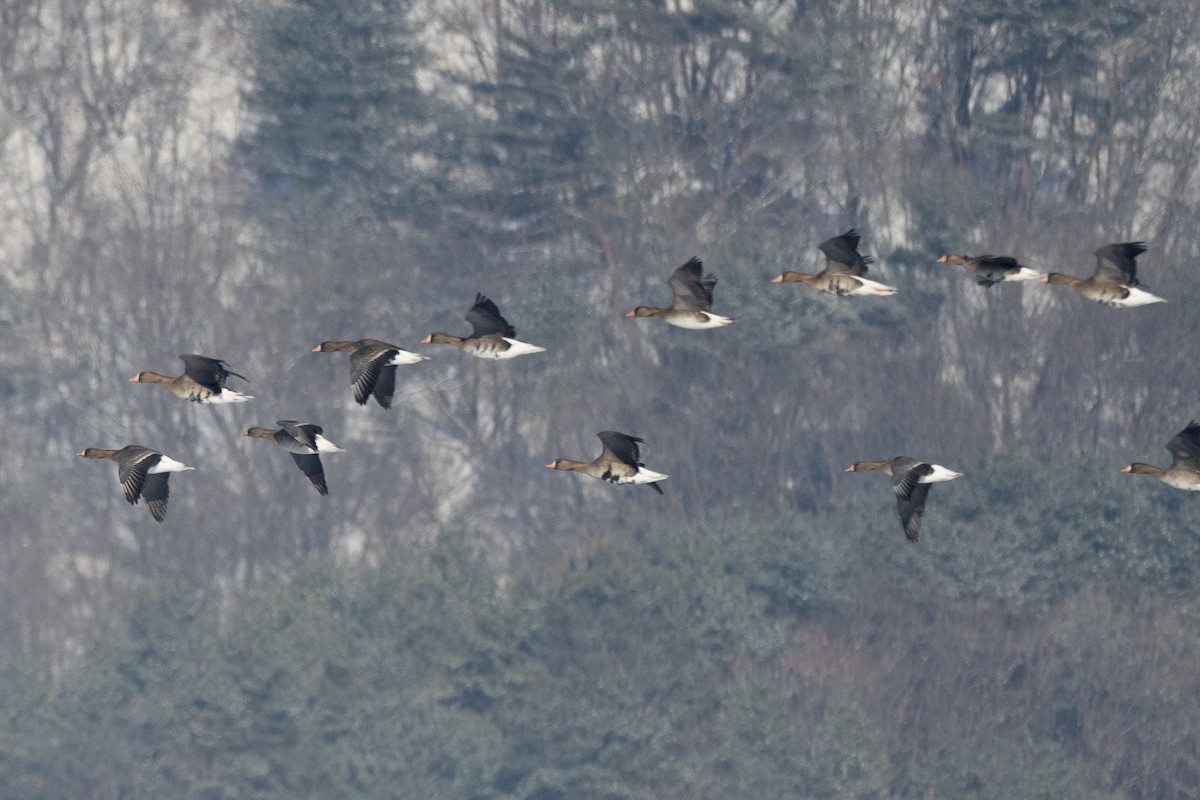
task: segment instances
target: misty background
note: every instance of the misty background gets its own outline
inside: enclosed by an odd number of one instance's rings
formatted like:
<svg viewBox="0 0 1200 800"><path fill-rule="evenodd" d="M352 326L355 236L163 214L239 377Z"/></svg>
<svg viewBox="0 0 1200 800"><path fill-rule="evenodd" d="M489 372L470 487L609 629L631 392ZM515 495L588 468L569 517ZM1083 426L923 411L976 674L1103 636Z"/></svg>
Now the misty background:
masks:
<svg viewBox="0 0 1200 800"><path fill-rule="evenodd" d="M0 0L0 420L0 797L241 797L699 798L756 797L1200 798L1197 498L1116 470L1134 460L1166 464L1165 442L1200 412L1196 351L1200 206L1200 7L1184 1L952 0L827 3L755 0L169 0ZM1138 277L1167 304L1116 311L1040 283L977 287L967 271L933 263L945 252L1011 254L1033 269L1089 276L1101 244L1145 240ZM784 270L819 271L818 243L856 226L875 279L900 289L894 298L840 298L767 281ZM197 468L175 476L165 524L123 500L112 464L76 459L79 449L143 444ZM967 474L932 490L920 543L906 543L884 478L842 474L851 462L906 454ZM399 369L393 409L353 403L346 355L310 353L323 339L381 338L431 358ZM668 274L694 254L719 278L713 308L736 325L697 333L623 315L638 304L666 305ZM203 407L127 380L142 369L178 375L180 352L217 356L250 378L250 403ZM663 496L544 469L553 458L593 459L606 428L643 437L646 466L670 475ZM462 334L476 292L489 296L539 355L492 363L416 342L434 330ZM237 434L279 418L317 422L346 453L323 458L331 496L320 498L282 451Z"/></svg>

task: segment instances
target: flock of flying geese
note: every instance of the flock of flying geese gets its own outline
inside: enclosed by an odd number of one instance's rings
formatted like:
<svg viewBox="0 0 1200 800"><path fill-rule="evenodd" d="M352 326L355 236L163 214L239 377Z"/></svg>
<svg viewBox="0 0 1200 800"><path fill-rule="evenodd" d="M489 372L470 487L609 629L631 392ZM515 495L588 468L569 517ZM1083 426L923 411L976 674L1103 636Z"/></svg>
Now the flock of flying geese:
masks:
<svg viewBox="0 0 1200 800"><path fill-rule="evenodd" d="M1138 286L1135 258L1147 249L1141 241L1105 245L1096 251L1097 267L1092 277L1082 279L1058 273L1042 274L1007 256L947 254L936 262L961 266L974 273L979 285L1035 280L1068 286L1088 299L1117 308L1165 302ZM348 353L354 401L363 406L373 397L382 408L389 409L395 388L396 368L428 359L376 338L351 341L325 341L312 351ZM84 458L115 460L122 492L131 505L144 498L155 521L164 521L169 497L169 473L194 469L161 453L137 444L114 450L88 448L76 454ZM818 290L841 296L890 296L898 290L865 277L873 259L858 252L859 234L853 229L818 245L827 260L824 270L815 274L788 271L772 279L772 283L804 283ZM734 320L711 311L716 278L703 273L701 260L694 257L675 270L668 280L674 298L669 308L639 306L625 316L656 318L683 329L700 330L731 326ZM902 527L909 541L917 541L929 485L958 478L963 474L934 463L904 456L891 459L858 461L845 472L879 471L891 477ZM421 339L422 344L448 344L476 357L499 361L546 350L520 341L494 302L479 293L466 316L473 330L465 337L438 332ZM647 469L640 459L640 438L612 430L597 433L603 449L590 463L559 458L546 468L578 472L619 485L645 484L662 494L658 483L669 476ZM160 385L179 398L205 404L239 403L254 399L225 385L230 377L247 378L229 369L225 361L194 354L182 355L184 374L172 377L144 370L129 381ZM280 419L274 427L250 427L241 436L270 440L286 451L321 495L329 494L319 454L343 451L326 438L319 424ZM1173 457L1169 468L1134 462L1120 471L1150 475L1178 489L1200 491L1200 424L1192 422L1165 445Z"/></svg>

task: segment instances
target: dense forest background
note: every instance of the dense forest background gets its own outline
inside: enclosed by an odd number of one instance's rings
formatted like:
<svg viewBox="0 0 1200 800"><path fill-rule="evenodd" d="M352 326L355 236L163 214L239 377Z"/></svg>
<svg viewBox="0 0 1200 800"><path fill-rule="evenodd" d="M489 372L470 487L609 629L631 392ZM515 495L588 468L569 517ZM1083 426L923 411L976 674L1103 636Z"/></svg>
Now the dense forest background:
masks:
<svg viewBox="0 0 1200 800"><path fill-rule="evenodd" d="M1133 460L1165 462L1164 442L1200 412L1195 354L1200 247L1200 6L1183 0L863 0L856 2L665 0L0 0L0 379L5 437L0 490L0 797L113 798L1132 798L1199 798L1200 513L1194 497L1116 470ZM1119 312L1038 283L984 288L933 259L946 252L1013 254L1037 270L1089 274L1100 244L1146 240L1139 275L1167 304ZM854 225L895 298L850 300L767 282L782 270L820 268L816 243ZM920 543L905 542L884 479L841 474L851 461L905 454L935 460L967 475L933 490ZM309 353L319 341L369 336L413 347L432 360L402 369L393 410L352 403L345 356ZM165 525L121 498L112 466L74 458L80 448L152 446L197 468L177 476ZM714 310L738 318L730 329L693 333L623 316L633 305L667 300L666 275L693 254L720 278ZM431 330L458 332L476 291L492 296L523 338L548 352L498 364L415 344ZM252 379L250 404L204 408L126 381L143 368L174 374L190 351L222 358ZM664 497L543 469L555 457L592 458L603 428L644 436L647 466L670 474ZM318 422L348 453L324 459L332 495L320 498L283 454L237 434L280 417Z"/></svg>

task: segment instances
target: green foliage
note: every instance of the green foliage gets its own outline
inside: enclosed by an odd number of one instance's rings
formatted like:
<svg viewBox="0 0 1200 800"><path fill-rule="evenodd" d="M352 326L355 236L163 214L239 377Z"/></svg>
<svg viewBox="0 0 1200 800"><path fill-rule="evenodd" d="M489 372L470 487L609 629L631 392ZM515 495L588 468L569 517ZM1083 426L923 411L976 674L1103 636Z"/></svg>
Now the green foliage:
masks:
<svg viewBox="0 0 1200 800"><path fill-rule="evenodd" d="M917 763L896 797L917 800L928 798L962 798L966 800L1006 800L1015 796L1032 800L1087 800L1119 797L1117 793L1099 793L1089 778L1089 766L1054 742L1030 739L990 742L982 747L976 742L963 740L957 727L947 726L941 729Z"/></svg>
<svg viewBox="0 0 1200 800"><path fill-rule="evenodd" d="M710 760L698 767L704 771L696 782L699 793L674 796L708 798L739 797L856 798L862 800L886 796L886 765L869 719L847 698L828 695L816 681L788 680L753 672L733 678L722 687L721 709L712 730L718 745L704 752Z"/></svg>
<svg viewBox="0 0 1200 800"><path fill-rule="evenodd" d="M730 661L771 636L755 601L729 572L711 537L693 538L658 531L631 538L619 538L598 548L574 554L550 582L538 574L519 581L513 586L513 603L538 615L529 619L529 637L522 645L536 670L530 684L537 690L512 697L505 711L507 737L514 745L505 764L522 796L571 797L638 797L655 795L687 781L687 770L672 754L685 751L695 730L708 724L719 709L719 700L712 692L729 669Z"/></svg>
<svg viewBox="0 0 1200 800"><path fill-rule="evenodd" d="M1163 511L1106 486L1065 506L1061 522L1037 507L1008 520L979 506L990 489L964 481L939 487L927 535L915 546L904 540L888 506L839 514L711 518L683 528L647 523L532 564L501 581L467 536L446 534L430 551L357 573L311 563L224 615L191 588L168 585L143 593L125 629L108 637L53 691L17 662L0 671L0 757L7 783L27 799L78 796L245 798L336 797L522 798L927 797L1102 797L1121 779L1150 780L1188 768L1186 762L1154 755L1153 737L1120 733L1149 707L1168 736L1183 736L1190 723L1185 699L1198 689L1186 665L1200 650L1189 616L1151 594L1162 575L1137 561L1142 550L1128 544L1117 567L1090 542L1121 540L1120 527ZM1111 527L1073 533L1076 513L1113 494ZM1121 579L1137 587L1134 603L1113 603L1099 586ZM1045 481L1052 470L1017 460L998 467ZM1129 662L1123 647L1158 648L1154 663ZM1198 562L1185 548L1168 571L1193 575ZM987 508L1004 508L1003 497L987 497Z"/></svg>

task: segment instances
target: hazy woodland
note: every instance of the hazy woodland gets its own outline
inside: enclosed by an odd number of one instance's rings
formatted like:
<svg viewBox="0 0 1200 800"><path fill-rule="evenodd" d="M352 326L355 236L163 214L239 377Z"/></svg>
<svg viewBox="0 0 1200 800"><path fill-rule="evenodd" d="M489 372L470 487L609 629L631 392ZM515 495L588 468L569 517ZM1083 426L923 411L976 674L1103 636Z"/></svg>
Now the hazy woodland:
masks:
<svg viewBox="0 0 1200 800"><path fill-rule="evenodd" d="M841 3L752 0L0 0L0 421L0 798L38 798L690 798L1200 798L1200 498L1117 470L1133 460L1167 463L1163 443L1200 412L1196 346L1200 316L1200 6L1188 0L864 0ZM934 259L947 252L1011 254L1038 270L1089 275L1098 245L1144 239L1139 276L1166 304L1116 311L1039 283L984 287ZM767 281L785 269L818 270L817 242L855 226L893 298L838 298ZM172 477L169 515L161 526L121 497L113 465L75 458L81 448L145 444L197 468ZM322 339L382 338L432 357L400 371L393 410L352 402L346 356L309 352ZM905 542L885 478L842 473L853 460L925 457L967 474L933 489L920 542ZM738 319L730 329L689 332L623 314L668 299L667 274L695 254L719 277L714 310ZM249 404L201 407L127 380L142 369L177 374L180 352L217 356L251 379ZM459 334L476 291L488 295L540 354L494 364L416 342L435 329ZM557 456L591 459L606 428L643 436L646 465L671 476L662 495L544 469ZM283 452L237 434L284 417L317 422L347 453L324 458L331 496L320 498Z"/></svg>

